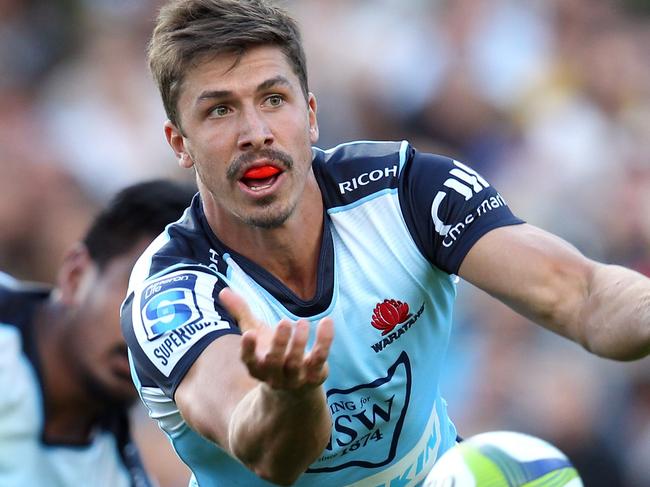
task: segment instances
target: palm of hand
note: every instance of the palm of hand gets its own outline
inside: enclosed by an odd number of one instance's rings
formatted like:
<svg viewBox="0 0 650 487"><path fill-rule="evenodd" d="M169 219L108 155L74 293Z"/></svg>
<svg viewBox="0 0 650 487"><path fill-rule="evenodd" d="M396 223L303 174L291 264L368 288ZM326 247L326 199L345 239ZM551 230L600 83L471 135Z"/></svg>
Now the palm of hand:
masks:
<svg viewBox="0 0 650 487"><path fill-rule="evenodd" d="M221 301L237 321L242 331L241 359L248 369L251 376L265 383L273 389L296 391L305 388L312 388L320 386L328 375L327 359L333 338L333 321L329 318L325 318L320 321L316 330L316 339L310 351L305 350L309 335L309 321L302 319L294 323L287 319L282 319L274 329L257 319L243 299L226 287L219 295Z"/></svg>

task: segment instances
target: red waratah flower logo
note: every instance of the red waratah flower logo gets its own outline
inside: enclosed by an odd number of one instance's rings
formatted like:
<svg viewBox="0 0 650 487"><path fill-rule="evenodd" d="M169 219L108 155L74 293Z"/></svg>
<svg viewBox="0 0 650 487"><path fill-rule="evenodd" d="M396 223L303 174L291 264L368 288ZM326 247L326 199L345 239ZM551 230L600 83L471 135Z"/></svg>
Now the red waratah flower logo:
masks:
<svg viewBox="0 0 650 487"><path fill-rule="evenodd" d="M386 299L381 303L377 304L374 309L371 322L372 326L382 331L382 335L385 335L392 331L397 325L402 323L411 317L408 304L394 299Z"/></svg>

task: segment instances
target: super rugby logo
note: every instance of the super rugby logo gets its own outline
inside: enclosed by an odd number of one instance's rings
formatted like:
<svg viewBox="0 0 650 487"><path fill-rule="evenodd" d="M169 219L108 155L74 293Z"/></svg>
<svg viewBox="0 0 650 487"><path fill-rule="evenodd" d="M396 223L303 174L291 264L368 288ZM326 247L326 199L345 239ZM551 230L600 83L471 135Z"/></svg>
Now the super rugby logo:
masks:
<svg viewBox="0 0 650 487"><path fill-rule="evenodd" d="M134 331L144 352L160 372L169 377L174 368L188 350L206 335L216 332L227 333L232 325L220 315L215 303L216 292L220 289L218 276L209 271L178 270L147 283L134 299Z"/></svg>
<svg viewBox="0 0 650 487"><path fill-rule="evenodd" d="M377 354L398 339L409 330L413 323L418 320L424 310L424 302L414 316L411 312L410 314L408 304L394 299L384 299L384 301L377 304L373 311L371 325L382 332L383 339L376 343L370 346ZM395 330L398 325L400 326Z"/></svg>
<svg viewBox="0 0 650 487"><path fill-rule="evenodd" d="M153 340L166 332L197 321L201 319L202 315L196 302L195 288L197 276L194 274L186 273L162 279L153 283L145 288L143 295L142 320L148 340Z"/></svg>

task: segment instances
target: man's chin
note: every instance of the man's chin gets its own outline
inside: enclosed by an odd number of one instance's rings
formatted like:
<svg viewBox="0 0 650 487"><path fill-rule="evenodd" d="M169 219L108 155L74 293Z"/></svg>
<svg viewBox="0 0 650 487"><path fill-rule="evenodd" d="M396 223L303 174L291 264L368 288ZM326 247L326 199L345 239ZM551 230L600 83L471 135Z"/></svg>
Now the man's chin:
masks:
<svg viewBox="0 0 650 487"><path fill-rule="evenodd" d="M260 211L247 215L244 219L246 224L255 227L265 229L273 229L281 227L286 222L293 212L293 208L274 208L268 207Z"/></svg>
<svg viewBox="0 0 650 487"><path fill-rule="evenodd" d="M111 397L112 397L112 403L117 406L128 408L132 406L136 401L138 397L137 393L133 390L126 392L122 391L114 393ZM132 389L134 387L131 383Z"/></svg>
<svg viewBox="0 0 650 487"><path fill-rule="evenodd" d="M86 386L93 398L106 409L112 409L117 408L126 409L134 404L138 396L136 391L132 382L127 382L122 379L116 379L114 384L107 384L98 380L86 379Z"/></svg>
<svg viewBox="0 0 650 487"><path fill-rule="evenodd" d="M250 218L246 220L246 223L251 226L267 230L279 228L287 221L287 217L282 218Z"/></svg>

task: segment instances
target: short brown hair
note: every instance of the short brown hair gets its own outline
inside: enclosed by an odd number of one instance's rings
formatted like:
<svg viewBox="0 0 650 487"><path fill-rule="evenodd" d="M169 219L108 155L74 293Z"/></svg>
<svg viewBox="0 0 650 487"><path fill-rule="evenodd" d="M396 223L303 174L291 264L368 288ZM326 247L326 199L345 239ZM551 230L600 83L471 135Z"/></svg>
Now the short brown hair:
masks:
<svg viewBox="0 0 650 487"><path fill-rule="evenodd" d="M242 56L248 48L260 45L276 45L283 51L299 80L304 94L307 99L308 91L306 60L297 23L283 10L264 0L171 0L161 8L148 48L149 66L160 91L166 113L170 121L180 128L177 104L186 70L202 56L230 53Z"/></svg>

